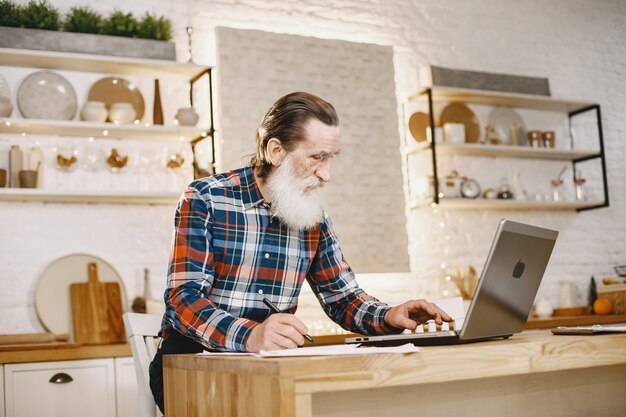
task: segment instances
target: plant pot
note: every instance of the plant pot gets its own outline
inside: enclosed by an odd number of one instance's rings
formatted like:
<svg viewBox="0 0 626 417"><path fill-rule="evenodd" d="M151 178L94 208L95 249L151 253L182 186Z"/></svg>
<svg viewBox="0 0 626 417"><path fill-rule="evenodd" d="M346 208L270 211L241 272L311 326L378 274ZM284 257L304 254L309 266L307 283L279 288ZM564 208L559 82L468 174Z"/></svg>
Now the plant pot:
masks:
<svg viewBox="0 0 626 417"><path fill-rule="evenodd" d="M140 58L167 60L176 60L175 44L171 42L103 35L52 31L46 30L6 27L0 27L0 48L11 48L65 52Z"/></svg>

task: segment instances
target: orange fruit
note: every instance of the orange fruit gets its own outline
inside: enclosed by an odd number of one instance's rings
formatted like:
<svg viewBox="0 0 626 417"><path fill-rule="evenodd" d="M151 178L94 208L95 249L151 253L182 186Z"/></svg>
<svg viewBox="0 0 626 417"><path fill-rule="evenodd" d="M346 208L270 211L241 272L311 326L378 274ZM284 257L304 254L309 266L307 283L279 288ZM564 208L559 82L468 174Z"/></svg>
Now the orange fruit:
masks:
<svg viewBox="0 0 626 417"><path fill-rule="evenodd" d="M597 298L593 305L593 309L596 315L606 315L611 313L613 307L611 301L605 298Z"/></svg>

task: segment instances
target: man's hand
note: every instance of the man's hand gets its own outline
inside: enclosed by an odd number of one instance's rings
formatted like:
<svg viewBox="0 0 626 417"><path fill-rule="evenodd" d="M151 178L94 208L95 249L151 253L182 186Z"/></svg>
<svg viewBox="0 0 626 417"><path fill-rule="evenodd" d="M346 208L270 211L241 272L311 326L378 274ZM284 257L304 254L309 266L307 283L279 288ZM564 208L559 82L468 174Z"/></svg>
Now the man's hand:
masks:
<svg viewBox="0 0 626 417"><path fill-rule="evenodd" d="M449 322L453 320L450 316L434 304L430 303L425 300L411 300L390 309L386 314L384 318L385 322L389 325L398 328L402 328L411 330L415 330L417 326L429 320L434 319L436 323L440 325L444 321Z"/></svg>
<svg viewBox="0 0 626 417"><path fill-rule="evenodd" d="M304 344L304 336L308 330L304 324L297 318L293 315L280 313L269 316L269 318L252 330L246 342L245 348L249 352L257 352L261 350L275 350L291 348L296 348Z"/></svg>

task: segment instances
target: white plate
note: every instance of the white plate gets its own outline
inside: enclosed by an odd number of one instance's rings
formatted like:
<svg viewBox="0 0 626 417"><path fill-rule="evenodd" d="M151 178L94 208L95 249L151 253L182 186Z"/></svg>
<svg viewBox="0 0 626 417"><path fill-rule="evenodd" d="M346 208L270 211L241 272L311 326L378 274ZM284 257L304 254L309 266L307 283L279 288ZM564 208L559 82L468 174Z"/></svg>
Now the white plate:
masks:
<svg viewBox="0 0 626 417"><path fill-rule="evenodd" d="M5 78L0 74L0 97L2 97L2 96L11 98L11 94L9 86Z"/></svg>
<svg viewBox="0 0 626 417"><path fill-rule="evenodd" d="M497 107L489 114L488 124L494 128L492 136L501 140L503 145L517 145L524 146L527 144L526 131L526 126L520 115L512 109L507 107Z"/></svg>
<svg viewBox="0 0 626 417"><path fill-rule="evenodd" d="M17 100L18 106L23 117L30 118L56 120L72 120L77 110L77 99L76 94L72 86L65 78L58 74L50 71L39 71L29 75L23 80L18 89Z"/></svg>
<svg viewBox="0 0 626 417"><path fill-rule="evenodd" d="M99 282L119 282L122 298L122 308L126 312L127 302L125 289L119 273L107 262L95 256L86 254L72 254L53 261L44 271L37 283L35 291L35 306L37 314L43 326L49 331L55 334L72 334L72 326L70 292L69 288L72 283L86 283L88 279L87 264L93 262L97 263Z"/></svg>

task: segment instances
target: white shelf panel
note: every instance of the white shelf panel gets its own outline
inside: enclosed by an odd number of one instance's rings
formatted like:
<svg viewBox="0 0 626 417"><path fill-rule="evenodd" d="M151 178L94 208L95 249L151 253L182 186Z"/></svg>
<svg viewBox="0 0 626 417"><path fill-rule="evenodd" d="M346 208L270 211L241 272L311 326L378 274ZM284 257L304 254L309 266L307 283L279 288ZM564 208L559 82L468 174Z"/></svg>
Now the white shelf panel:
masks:
<svg viewBox="0 0 626 417"><path fill-rule="evenodd" d="M465 199L459 198L445 199L440 200L438 207L445 209L473 209L496 210L574 210L580 208L585 208L599 205L604 203L601 201L583 201L549 202L534 201L510 200ZM409 204L410 209L423 208L432 206L432 201L417 201Z"/></svg>
<svg viewBox="0 0 626 417"><path fill-rule="evenodd" d="M1 118L0 123L0 133L48 135L62 135L67 136L90 137L120 138L153 140L158 139L177 139L187 141L210 135L210 129L187 126L146 125L142 124L116 125L112 123L104 123L92 122L31 119Z"/></svg>
<svg viewBox="0 0 626 417"><path fill-rule="evenodd" d="M181 63L174 61L120 57L113 57L101 55L17 49L7 48L0 48L0 59L1 65L7 66L28 67L91 72L153 77L168 76L182 76L191 79L207 71L212 67L193 64Z"/></svg>
<svg viewBox="0 0 626 417"><path fill-rule="evenodd" d="M129 192L125 191L115 192L105 192L97 193L86 191L62 191L39 189L22 189L0 188L0 201L29 202L70 203L98 203L121 204L142 204L165 205L174 205L179 201L180 193L172 192L163 192L159 193L151 192Z"/></svg>
<svg viewBox="0 0 626 417"><path fill-rule="evenodd" d="M450 154L483 156L542 159L565 160L576 160L582 158L591 157L600 155L599 150L574 150L543 148L534 148L521 146L499 145L463 144L458 145L436 144L435 147L437 154ZM430 149L430 144L422 142L408 148L407 154L416 154Z"/></svg>
<svg viewBox="0 0 626 417"><path fill-rule="evenodd" d="M567 112L579 110L596 104L596 103L574 100L563 99L544 96L524 94L496 92L492 91L443 87L437 87L432 87L433 100L438 101L463 102L496 106L502 106L540 110L548 111ZM427 94L415 93L408 98L411 100L427 100Z"/></svg>

